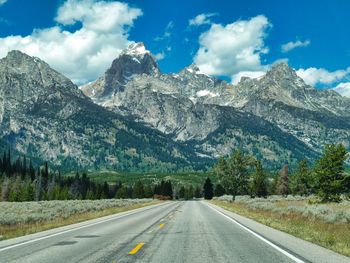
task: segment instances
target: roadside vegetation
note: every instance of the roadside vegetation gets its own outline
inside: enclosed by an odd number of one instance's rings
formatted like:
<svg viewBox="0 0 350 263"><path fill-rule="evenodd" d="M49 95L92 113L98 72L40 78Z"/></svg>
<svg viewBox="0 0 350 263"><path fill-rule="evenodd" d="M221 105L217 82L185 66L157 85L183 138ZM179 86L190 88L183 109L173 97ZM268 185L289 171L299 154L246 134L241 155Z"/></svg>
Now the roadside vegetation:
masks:
<svg viewBox="0 0 350 263"><path fill-rule="evenodd" d="M350 202L345 200L338 203L319 203L316 196L311 196L305 197L288 195L287 197L277 196L270 196L267 198L252 198L249 196L236 196L235 201L232 201L232 195L226 195L221 197L216 197L210 202L225 209L249 218L276 229L283 231L292 235L322 246L347 256L350 256Z"/></svg>
<svg viewBox="0 0 350 263"><path fill-rule="evenodd" d="M229 157L220 159L214 169L223 187L223 192L228 195L221 195L214 194L215 198L211 202L233 212L253 219L267 225L328 248L350 257L350 174L345 171L345 161L348 157L348 153L343 145L332 144L325 147L322 155L313 165L309 165L308 160L301 160L295 170L290 174L288 165L284 165L275 176L269 177L263 167L262 163L241 151L236 151Z"/></svg>
<svg viewBox="0 0 350 263"><path fill-rule="evenodd" d="M29 234L79 222L104 216L137 208L158 203L152 199L127 199L123 200L113 199L103 199L101 200L78 200L56 201L22 202L0 202L0 239L6 239Z"/></svg>

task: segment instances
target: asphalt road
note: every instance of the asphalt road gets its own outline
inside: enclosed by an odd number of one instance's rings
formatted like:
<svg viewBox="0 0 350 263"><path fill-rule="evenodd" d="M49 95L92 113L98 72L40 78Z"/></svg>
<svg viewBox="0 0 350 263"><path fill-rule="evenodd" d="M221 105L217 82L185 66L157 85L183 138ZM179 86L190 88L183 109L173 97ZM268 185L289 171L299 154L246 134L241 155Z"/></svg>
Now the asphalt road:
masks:
<svg viewBox="0 0 350 263"><path fill-rule="evenodd" d="M254 263L295 262L321 262L308 259L308 251L298 250L298 241L302 247L305 242L290 236L283 240L285 234L280 232L274 236L281 238L281 244L265 235L260 235L253 225L248 228L235 219L234 216L202 201L189 201L185 202L169 202L165 204L148 207L103 218L19 238L0 242L0 262L51 262L111 262L160 262L165 263L178 262L200 263L211 262L250 262ZM322 254L323 262L350 262L348 258L342 256L311 244L310 254L313 248L316 255ZM261 228L268 235L271 231L266 227L259 224L257 228ZM292 250L288 247L288 242L293 243ZM304 255L297 254L301 251ZM291 242L288 238L292 238Z"/></svg>

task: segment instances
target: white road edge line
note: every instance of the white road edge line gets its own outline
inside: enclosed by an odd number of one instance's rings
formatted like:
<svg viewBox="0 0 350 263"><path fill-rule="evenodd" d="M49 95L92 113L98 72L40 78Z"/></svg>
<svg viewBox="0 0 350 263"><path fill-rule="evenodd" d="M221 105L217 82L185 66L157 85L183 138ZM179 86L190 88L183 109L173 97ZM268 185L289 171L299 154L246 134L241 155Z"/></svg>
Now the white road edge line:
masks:
<svg viewBox="0 0 350 263"><path fill-rule="evenodd" d="M306 262L296 257L290 253L278 246L274 244L262 236L251 230L234 219L228 216L222 212L218 210L212 206L210 204L206 203L208 206L209 207L218 213L225 217L239 226L245 230L261 240L277 250L294 261L298 263L304 263Z"/></svg>
<svg viewBox="0 0 350 263"><path fill-rule="evenodd" d="M85 225L78 227L66 230L56 233L41 237L26 241L12 245L1 248L0 247L0 252L17 247L28 244L32 243L49 238L63 234L71 232L99 224L118 219L134 214L140 212L140 210L136 210L138 211L132 211L126 214L121 215L107 219ZM142 209L141 207L141 211L150 209L154 207L157 207L161 205L166 205L164 204L158 204L152 207L144 207L149 209Z"/></svg>

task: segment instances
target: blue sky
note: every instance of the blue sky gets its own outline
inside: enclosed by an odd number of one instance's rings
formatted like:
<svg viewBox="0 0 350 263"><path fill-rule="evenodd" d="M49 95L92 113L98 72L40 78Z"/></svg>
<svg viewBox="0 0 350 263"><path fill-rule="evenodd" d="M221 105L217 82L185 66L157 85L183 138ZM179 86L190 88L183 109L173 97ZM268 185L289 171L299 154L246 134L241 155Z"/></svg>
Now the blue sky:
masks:
<svg viewBox="0 0 350 263"><path fill-rule="evenodd" d="M133 41L142 41L151 52L157 56L160 67L163 72L176 72L195 61L203 72L233 81L244 74L254 77L264 73L272 64L279 60L285 60L309 83L318 87L334 87L339 86L344 94L350 89L350 17L347 13L350 9L350 1L343 0L333 1L320 0L298 1L236 1L186 0L172 1L140 0L119 2L115 1L73 0L0 0L0 57L5 56L8 50L15 48L44 59L52 66L70 77L79 84L93 80L104 71L121 50Z"/></svg>

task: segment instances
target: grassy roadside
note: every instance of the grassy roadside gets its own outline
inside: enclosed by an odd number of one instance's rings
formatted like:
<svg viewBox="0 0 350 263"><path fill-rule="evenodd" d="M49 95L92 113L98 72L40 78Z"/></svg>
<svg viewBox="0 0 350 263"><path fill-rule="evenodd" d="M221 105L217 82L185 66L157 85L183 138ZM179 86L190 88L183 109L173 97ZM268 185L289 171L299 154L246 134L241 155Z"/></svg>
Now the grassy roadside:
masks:
<svg viewBox="0 0 350 263"><path fill-rule="evenodd" d="M8 225L9 224L0 224L0 240L8 239L26 235L35 233L59 227L77 223L105 216L127 211L148 206L156 204L162 201L150 201L152 202L134 204L122 207L114 207L108 208L98 211L94 211L74 214L67 217L60 217L49 220L40 221L27 223L20 223Z"/></svg>
<svg viewBox="0 0 350 263"><path fill-rule="evenodd" d="M250 208L247 204L235 202L213 200L210 202L225 209L249 218L266 225L319 245L344 255L346 256L350 256L350 224L343 222L325 222L313 217L308 217L296 212L283 213L279 213L272 211L262 209Z"/></svg>

